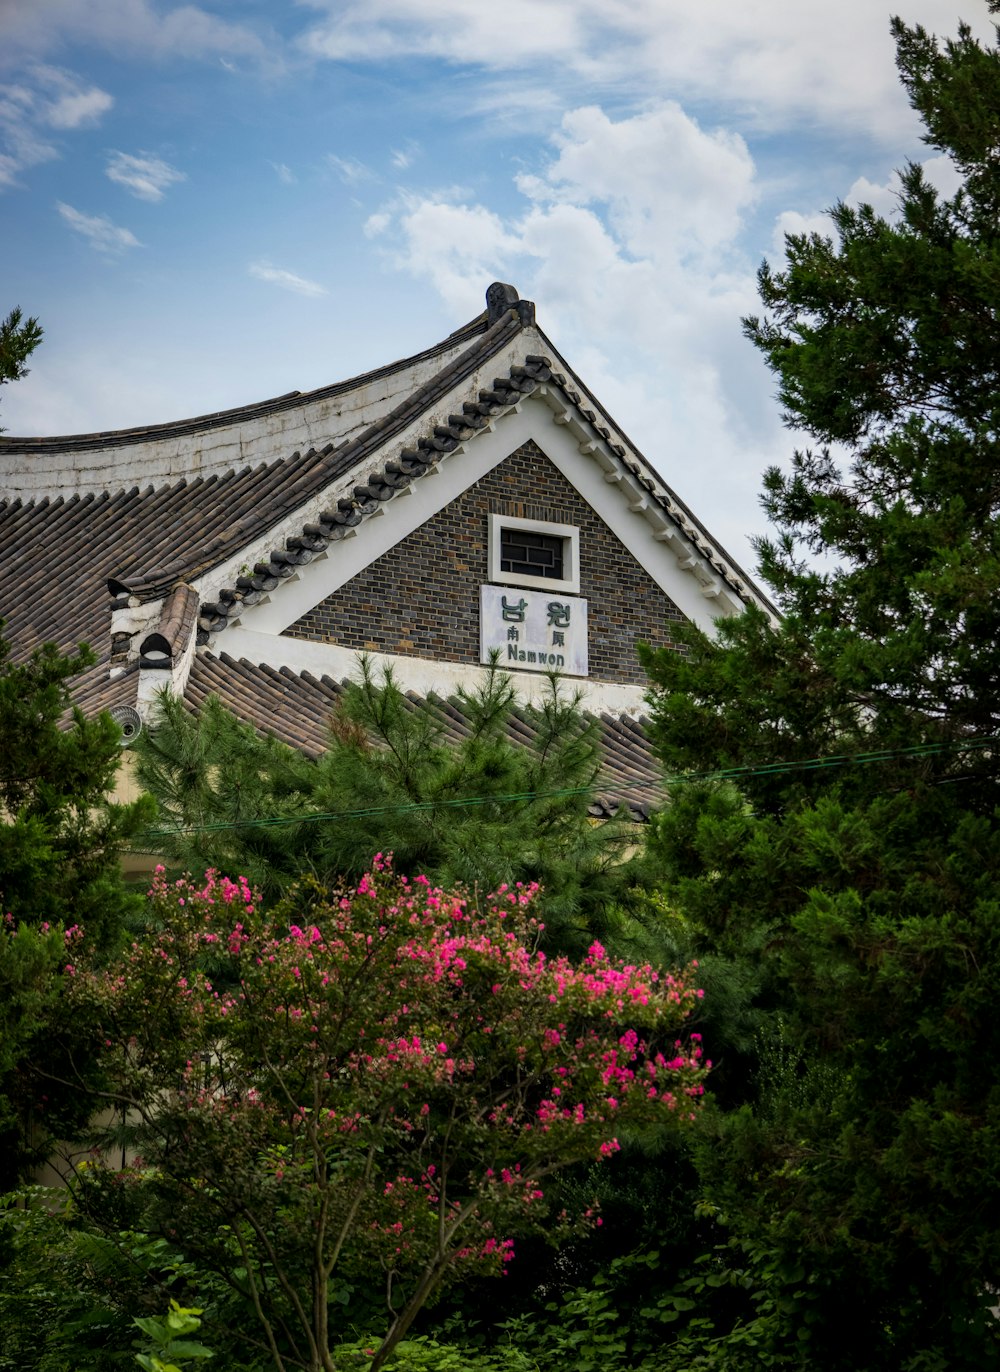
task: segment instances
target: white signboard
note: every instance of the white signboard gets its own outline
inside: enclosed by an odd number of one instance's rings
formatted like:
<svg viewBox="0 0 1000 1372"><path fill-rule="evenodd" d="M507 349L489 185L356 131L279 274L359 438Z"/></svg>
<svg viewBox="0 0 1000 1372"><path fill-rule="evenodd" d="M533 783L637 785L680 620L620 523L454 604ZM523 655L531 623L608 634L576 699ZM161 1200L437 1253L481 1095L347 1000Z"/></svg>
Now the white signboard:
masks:
<svg viewBox="0 0 1000 1372"><path fill-rule="evenodd" d="M481 662L487 663L495 652L500 666L513 670L559 671L571 676L587 676L588 670L587 599L551 592L482 584L480 611Z"/></svg>

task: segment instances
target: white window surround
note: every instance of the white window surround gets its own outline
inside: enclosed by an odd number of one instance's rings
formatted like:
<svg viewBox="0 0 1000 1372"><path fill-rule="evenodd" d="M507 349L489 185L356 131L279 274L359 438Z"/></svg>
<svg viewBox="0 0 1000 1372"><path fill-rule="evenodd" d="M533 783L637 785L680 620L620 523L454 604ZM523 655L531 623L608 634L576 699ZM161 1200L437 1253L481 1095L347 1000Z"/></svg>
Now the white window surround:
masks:
<svg viewBox="0 0 1000 1372"><path fill-rule="evenodd" d="M488 543L489 561L489 580L494 583L567 593L580 593L579 528L572 526L490 513L489 518ZM563 540L563 569L566 574L563 578L552 578L509 572L501 569L501 534L504 529L527 530Z"/></svg>

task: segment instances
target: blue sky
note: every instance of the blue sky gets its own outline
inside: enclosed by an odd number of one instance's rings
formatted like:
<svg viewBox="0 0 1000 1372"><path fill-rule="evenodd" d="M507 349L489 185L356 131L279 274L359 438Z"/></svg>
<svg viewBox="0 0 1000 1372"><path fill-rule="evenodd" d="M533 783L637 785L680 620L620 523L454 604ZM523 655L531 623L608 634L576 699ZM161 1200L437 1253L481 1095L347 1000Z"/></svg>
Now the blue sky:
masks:
<svg viewBox="0 0 1000 1372"><path fill-rule="evenodd" d="M756 499L762 468L787 457L794 440L781 429L770 378L740 333L739 316L755 309L754 273L763 256L779 261L783 232L824 227L823 210L838 198L869 200L891 213L893 168L930 157L895 77L889 13L949 35L961 16L988 35L984 0L905 0L883 9L879 0L638 0L254 0L0 0L0 313L19 303L47 332L27 379L0 392L0 420L12 435L84 432L175 419L327 384L433 344L478 312L491 279L509 280L537 304L540 324L618 422L740 561L752 564L746 536L763 527ZM932 157L928 171L944 190L954 185L951 167Z"/></svg>

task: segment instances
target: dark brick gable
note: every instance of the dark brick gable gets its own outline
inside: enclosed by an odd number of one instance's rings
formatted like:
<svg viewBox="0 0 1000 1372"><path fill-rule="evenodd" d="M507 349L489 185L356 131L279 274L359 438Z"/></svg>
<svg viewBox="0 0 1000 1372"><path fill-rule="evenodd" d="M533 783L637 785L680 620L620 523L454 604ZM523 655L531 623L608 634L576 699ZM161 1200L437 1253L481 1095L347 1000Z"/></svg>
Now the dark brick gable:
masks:
<svg viewBox="0 0 1000 1372"><path fill-rule="evenodd" d="M671 645L671 625L683 622L683 615L537 445L531 441L283 632L288 636L378 652L456 662L479 663L479 586L488 580L488 515L492 513L578 526L580 533L580 594L588 600L590 679L644 684L645 678L636 660L635 642L642 638L656 645Z"/></svg>

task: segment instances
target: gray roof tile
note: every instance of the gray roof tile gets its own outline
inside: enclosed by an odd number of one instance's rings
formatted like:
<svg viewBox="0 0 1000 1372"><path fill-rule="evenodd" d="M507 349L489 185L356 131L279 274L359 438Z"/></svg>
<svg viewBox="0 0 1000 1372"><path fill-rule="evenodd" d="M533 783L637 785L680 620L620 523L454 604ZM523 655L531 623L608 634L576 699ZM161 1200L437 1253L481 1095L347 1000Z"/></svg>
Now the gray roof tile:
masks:
<svg viewBox="0 0 1000 1372"><path fill-rule="evenodd" d="M238 659L224 653L200 653L194 664L184 698L196 710L213 694L225 705L261 731L315 758L327 748L331 713L344 694L346 684L325 675L320 677ZM643 819L663 800L661 771L641 721L605 714L598 718L603 761L597 780L592 814L607 818L624 803L635 818ZM413 709L431 712L445 741L454 743L468 734L470 726L459 699L426 698L411 692L406 696ZM513 743L528 744L535 735L535 728L522 711L514 713L507 732Z"/></svg>

